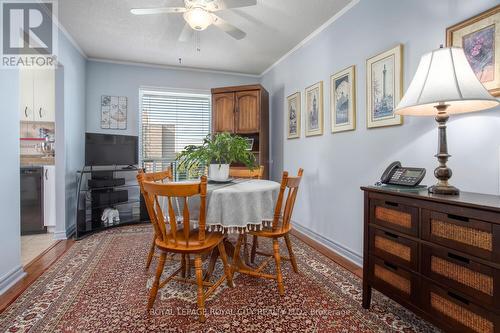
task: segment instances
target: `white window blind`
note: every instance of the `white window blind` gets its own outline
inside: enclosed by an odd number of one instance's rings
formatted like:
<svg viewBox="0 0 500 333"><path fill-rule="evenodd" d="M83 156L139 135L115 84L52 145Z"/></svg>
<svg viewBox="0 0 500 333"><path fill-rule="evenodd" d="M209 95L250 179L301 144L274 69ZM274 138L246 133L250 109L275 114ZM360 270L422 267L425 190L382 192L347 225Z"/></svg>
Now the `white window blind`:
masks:
<svg viewBox="0 0 500 333"><path fill-rule="evenodd" d="M210 132L211 126L211 96L203 94L182 93L148 90L140 90L141 121L140 130L140 157L147 172L164 170L175 161L176 154L182 151L186 145L199 145Z"/></svg>

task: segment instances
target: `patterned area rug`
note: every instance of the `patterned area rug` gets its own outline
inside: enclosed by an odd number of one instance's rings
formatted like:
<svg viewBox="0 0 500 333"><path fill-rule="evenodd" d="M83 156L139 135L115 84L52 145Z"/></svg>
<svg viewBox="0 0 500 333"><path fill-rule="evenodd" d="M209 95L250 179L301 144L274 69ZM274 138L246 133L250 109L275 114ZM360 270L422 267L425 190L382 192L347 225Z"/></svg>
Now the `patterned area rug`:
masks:
<svg viewBox="0 0 500 333"><path fill-rule="evenodd" d="M146 311L148 289L152 282L153 268L148 272L144 270L145 260L152 235L150 226L133 226L113 229L79 241L0 315L0 332L246 332L434 332L435 328L379 293L374 291L371 310L364 310L361 306L361 279L349 272L300 241L292 237L295 253L298 259L300 274L295 274L287 261L283 263L285 295L280 298L275 281L254 278L244 275L235 275L235 288L228 288L225 284L206 302L207 318L205 323L197 322L196 287L177 283L170 283L162 289L151 313ZM167 261L166 271L175 269L179 263L175 261ZM220 264L216 269L214 280L223 273ZM261 240L261 247L271 248ZM273 265L269 265L269 271L273 271ZM287 254L284 247L282 254Z"/></svg>

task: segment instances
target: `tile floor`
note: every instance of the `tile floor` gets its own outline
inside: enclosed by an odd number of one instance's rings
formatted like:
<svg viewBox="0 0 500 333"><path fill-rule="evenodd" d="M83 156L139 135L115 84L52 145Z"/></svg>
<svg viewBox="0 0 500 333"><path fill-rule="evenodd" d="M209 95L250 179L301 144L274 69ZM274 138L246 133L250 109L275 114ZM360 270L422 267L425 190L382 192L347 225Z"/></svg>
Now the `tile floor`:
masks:
<svg viewBox="0 0 500 333"><path fill-rule="evenodd" d="M53 237L53 233L47 233L43 234L28 235L21 236L21 257L22 265L24 266L31 262L35 258L51 246L56 242Z"/></svg>

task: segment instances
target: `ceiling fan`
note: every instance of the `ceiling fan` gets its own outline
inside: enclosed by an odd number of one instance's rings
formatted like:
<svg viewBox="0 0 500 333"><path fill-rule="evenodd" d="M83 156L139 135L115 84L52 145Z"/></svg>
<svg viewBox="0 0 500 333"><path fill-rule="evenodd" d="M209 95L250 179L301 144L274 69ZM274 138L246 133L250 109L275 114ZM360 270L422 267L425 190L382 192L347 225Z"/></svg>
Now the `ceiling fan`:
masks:
<svg viewBox="0 0 500 333"><path fill-rule="evenodd" d="M205 30L208 26L213 25L238 40L242 39L246 36L245 32L237 28L213 13L222 10L252 6L257 5L257 0L184 0L185 7L142 8L135 8L130 10L132 14L139 15L164 14L177 14L182 13L186 23L179 37L179 41L184 41L188 40L193 29L197 31Z"/></svg>

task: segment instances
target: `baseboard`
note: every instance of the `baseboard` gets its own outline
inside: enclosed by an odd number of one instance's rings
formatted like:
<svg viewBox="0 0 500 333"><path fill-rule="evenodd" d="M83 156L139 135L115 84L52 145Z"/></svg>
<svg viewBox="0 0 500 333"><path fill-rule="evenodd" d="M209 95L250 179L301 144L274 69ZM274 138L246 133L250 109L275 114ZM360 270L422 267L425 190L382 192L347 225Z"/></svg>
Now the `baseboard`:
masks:
<svg viewBox="0 0 500 333"><path fill-rule="evenodd" d="M27 275L26 274L23 269L24 268L20 265L19 265L9 272L4 275L5 276L0 277L0 296L4 293L17 282Z"/></svg>
<svg viewBox="0 0 500 333"><path fill-rule="evenodd" d="M292 221L294 229L312 239L351 262L357 266L362 267L363 261L362 255L361 255L346 247L334 241L330 240L310 229L301 225L295 221Z"/></svg>
<svg viewBox="0 0 500 333"><path fill-rule="evenodd" d="M71 225L67 230L61 231L55 231L54 234L54 239L59 240L65 240L71 238L72 235L75 234L76 230L76 226L75 225Z"/></svg>
<svg viewBox="0 0 500 333"><path fill-rule="evenodd" d="M67 239L66 232L67 231L55 231L54 234L54 239L57 240L63 240Z"/></svg>

